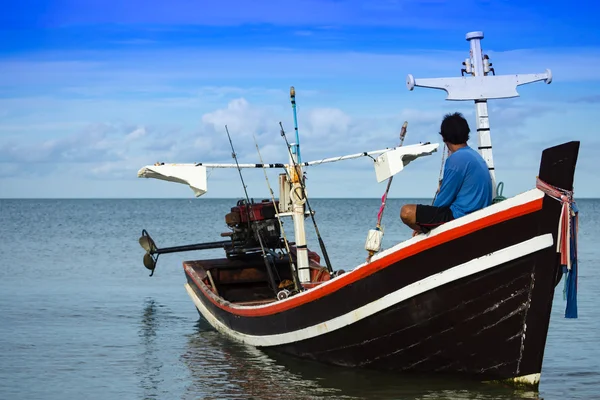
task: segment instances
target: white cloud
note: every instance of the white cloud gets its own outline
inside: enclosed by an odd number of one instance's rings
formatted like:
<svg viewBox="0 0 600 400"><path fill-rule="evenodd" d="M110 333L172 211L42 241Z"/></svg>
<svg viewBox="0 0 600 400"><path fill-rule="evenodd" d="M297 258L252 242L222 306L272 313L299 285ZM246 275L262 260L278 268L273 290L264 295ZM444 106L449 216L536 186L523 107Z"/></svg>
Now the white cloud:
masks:
<svg viewBox="0 0 600 400"><path fill-rule="evenodd" d="M306 118L309 132L309 136L312 136L323 139L323 135L338 137L348 132L352 123L352 118L339 109L331 108L310 109Z"/></svg>
<svg viewBox="0 0 600 400"><path fill-rule="evenodd" d="M145 128L143 127L138 127L131 132L126 135L125 137L125 141L128 142L134 141L143 138L147 133Z"/></svg>
<svg viewBox="0 0 600 400"><path fill-rule="evenodd" d="M210 127L214 132L221 132L225 130L226 124L229 130L237 133L246 134L246 132L252 132L263 131L265 127L266 110L252 106L243 97L229 102L226 109L220 109L206 114L202 116L202 123L206 126Z"/></svg>
<svg viewBox="0 0 600 400"><path fill-rule="evenodd" d="M186 129L195 129L202 113L206 123L212 125L215 139L222 137L225 123L232 129L232 136L243 135L246 130L257 131L258 135L275 130L280 119L288 131L292 130L287 90L290 82L295 82L299 101L298 113L303 137L327 134L323 139L332 143L338 139L347 140L341 132L346 132L353 143L365 142L366 138L395 139L399 125L410 116L410 129L423 128L428 134L417 136L426 140L434 139L438 128L434 122L439 117L437 109L472 109L463 103L443 104L443 92L420 89L408 93L404 85L404 76L409 72L418 77L445 76L458 74L461 61L467 53L466 45L464 51L408 51L403 54L381 54L350 52L329 53L300 51L280 52L262 50L233 52L199 49L160 49L155 52L135 51L128 53L90 51L68 54L35 54L23 59L0 60L0 86L4 95L0 98L0 132L5 136L53 139L64 138L70 132L101 121L138 121L143 125L162 125L174 123ZM525 72L540 72L547 68L553 69L555 79L552 85L536 84L521 88L521 92L537 94L540 99L554 98L565 105L578 97L593 105L594 96L565 88L565 82L586 82L586 91L600 80L600 69L587 68L600 62L600 48L490 52L498 73ZM331 127L324 127L330 114L340 111L355 118L351 122L339 113ZM248 99L247 104L230 103L229 108L213 111L221 105L237 98ZM257 109L258 104L275 104L272 108ZM322 109L308 116L309 106ZM507 115L503 123L518 119ZM494 113L491 121L498 121L500 116ZM245 68L239 68L241 59Z"/></svg>
<svg viewBox="0 0 600 400"><path fill-rule="evenodd" d="M20 142L0 140L0 164L13 166L2 175L34 176L58 170L84 178L102 179L106 185L115 180L135 181L138 168L156 162L233 162L224 127L228 123L234 145L241 162L260 162L253 140L256 136L264 162L286 162L288 157L284 142L280 137L277 122L289 110L252 104L242 97L228 103L226 107L206 113L199 118L199 126L192 131L175 127L134 124L102 124L90 125L84 130L60 139ZM302 152L304 161L377 149L397 145L400 126L405 119L410 123L406 144L428 141L439 142L438 128L446 108L422 110L408 109L378 119L357 115L351 115L338 108L306 108L299 118ZM548 112L552 109L533 105L518 106L508 103L490 106L496 163L502 166L499 173L512 170L528 171L534 176L540 149L538 144L515 151L515 138L524 138L523 129L544 116L531 111L538 109ZM311 168L308 172L313 195L321 197L350 195L359 196L379 196L381 189L375 181L371 161L367 158ZM407 183L400 189L395 189L392 195L409 196L427 196L437 179L441 153L413 163L398 181ZM216 171L211 179L211 196L220 197L237 194L236 185L228 189L227 182L238 177L226 171ZM265 188L262 172L245 171L249 185L255 186L259 192ZM463 103L460 109L470 121L474 121L473 106ZM294 141L293 126L288 122L286 128L289 142ZM471 142L476 146L477 141L474 124L470 122L473 133ZM282 171L270 171L272 186L276 183L275 174ZM135 197L135 193L122 194Z"/></svg>
<svg viewBox="0 0 600 400"><path fill-rule="evenodd" d="M247 96L266 91L266 95L277 96L277 91L287 89L277 81L291 82L310 78L313 83L320 79L328 79L330 83L351 84L358 79L376 82L386 81L404 91L405 74L412 73L417 77L456 76L460 74L461 63L470 52L467 45L459 51L421 50L405 50L396 54L385 53L346 51L329 52L299 50L289 51L260 49L231 51L190 48L173 48L127 51L94 51L32 55L25 59L0 60L0 86L6 88L26 88L39 92L39 87L59 93L97 96L124 93L153 93L162 95L173 92L206 96L241 95ZM490 55L497 74L528 73L544 72L548 68L553 71L554 82L600 81L600 70L588 67L600 63L600 48L584 48L532 49L501 51L487 48L484 40L484 51ZM244 85L232 86L231 81L244 81ZM89 61L70 61L76 58ZM267 80L272 83L262 87ZM252 86L248 85L248 79L252 80Z"/></svg>

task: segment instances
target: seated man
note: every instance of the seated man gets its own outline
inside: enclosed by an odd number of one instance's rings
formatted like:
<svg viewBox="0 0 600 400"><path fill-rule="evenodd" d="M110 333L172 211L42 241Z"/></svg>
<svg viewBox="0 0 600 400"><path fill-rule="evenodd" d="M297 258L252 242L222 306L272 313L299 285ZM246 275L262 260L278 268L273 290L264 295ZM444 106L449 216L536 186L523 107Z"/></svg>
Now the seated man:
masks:
<svg viewBox="0 0 600 400"><path fill-rule="evenodd" d="M415 230L415 234L426 232L444 223L488 206L492 203L492 183L490 174L486 163L479 153L467 145L470 130L467 122L460 113L446 114L441 125L440 134L449 150L450 154L445 163L443 179L433 206L417 204L409 204L402 207L400 215L403 222L410 227Z"/></svg>

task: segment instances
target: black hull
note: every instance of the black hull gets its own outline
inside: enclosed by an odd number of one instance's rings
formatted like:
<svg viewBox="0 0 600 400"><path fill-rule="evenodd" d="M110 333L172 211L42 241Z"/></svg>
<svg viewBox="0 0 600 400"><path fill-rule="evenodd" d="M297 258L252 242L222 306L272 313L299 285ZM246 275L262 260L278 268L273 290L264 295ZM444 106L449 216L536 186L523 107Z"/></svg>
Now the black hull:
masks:
<svg viewBox="0 0 600 400"><path fill-rule="evenodd" d="M234 339L287 354L335 365L405 372L459 374L481 380L505 380L538 386L555 286L561 278L556 243L560 204L539 191L533 191L490 207L490 211L442 226L423 239L413 240L380 258L293 298L266 306L237 307L210 292L195 268L184 263L188 284L188 291L200 312L214 327ZM543 151L539 175L542 180L559 187L571 190L579 143L572 142Z"/></svg>
<svg viewBox="0 0 600 400"><path fill-rule="evenodd" d="M398 304L350 326L316 338L273 348L281 352L336 365L408 372L444 372L466 374L485 380L504 379L538 373L541 369L537 357L531 355L530 347L535 345L527 342L526 329L531 302L530 296L535 279L536 256L530 256L505 264L490 272L476 275L422 294Z"/></svg>

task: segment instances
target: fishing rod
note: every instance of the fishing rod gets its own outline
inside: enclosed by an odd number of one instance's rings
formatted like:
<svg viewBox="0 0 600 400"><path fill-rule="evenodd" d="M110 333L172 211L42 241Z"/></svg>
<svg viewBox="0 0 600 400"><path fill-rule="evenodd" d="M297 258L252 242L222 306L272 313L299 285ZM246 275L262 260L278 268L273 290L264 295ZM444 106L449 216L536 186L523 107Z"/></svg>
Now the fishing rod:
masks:
<svg viewBox="0 0 600 400"><path fill-rule="evenodd" d="M276 202L275 197L268 178L262 157L255 135L253 134L255 145L260 161L263 166L263 170L265 177L266 182L270 193L272 202L275 207L275 211L280 227L284 241L285 246L289 256L288 259L289 259L290 267L294 283L295 290L299 292L300 288L298 272L292 258L288 242L280 215L278 207L276 206Z"/></svg>
<svg viewBox="0 0 600 400"><path fill-rule="evenodd" d="M250 210L250 202L249 197L247 193L247 187L244 182L240 167L238 161L232 142L228 129L227 125L225 125L225 129L229 140L232 151L232 158L234 158L236 165L241 181L244 191L248 207L246 207L246 211L249 231L251 227L250 225L251 223ZM262 248L262 242L261 245Z"/></svg>
<svg viewBox="0 0 600 400"><path fill-rule="evenodd" d="M386 189L382 198L382 202L380 209L378 213L378 217L376 227L374 230L370 230L368 236L367 241L366 248L368 252L367 262L369 262L374 254L380 250L381 246L381 241L383 234L381 227L381 223L383 214L386 204L387 198L391 185L393 179L392 175L388 180ZM405 137L407 130L408 121L405 121L401 127L400 136L400 143L398 147L402 147Z"/></svg>
<svg viewBox="0 0 600 400"><path fill-rule="evenodd" d="M247 192L246 187L234 148L228 129L227 125L225 125L225 129L229 140L232 151L232 157L234 158L244 191L246 199L247 205L246 209L248 220L249 233L251 231L251 220L250 215L254 216L253 211L251 214L251 205L249 197ZM267 254L265 250L263 242L261 233L257 230L256 235L258 238L267 272L271 284L276 296L277 296L277 287L273 273L271 269L271 264L269 256L273 257L271 254Z"/></svg>
<svg viewBox="0 0 600 400"><path fill-rule="evenodd" d="M324 242L321 236L315 219L314 214L309 202L306 192L305 186L303 180L303 176L299 176L298 179L300 186L302 190L302 194L308 208L315 230L321 250L325 259L326 265L330 274L333 274L333 270L326 250ZM301 170L296 162L292 156L291 147L288 141L283 127L281 121L279 123L281 130L280 132L286 143L291 160L293 165L294 171L298 174Z"/></svg>

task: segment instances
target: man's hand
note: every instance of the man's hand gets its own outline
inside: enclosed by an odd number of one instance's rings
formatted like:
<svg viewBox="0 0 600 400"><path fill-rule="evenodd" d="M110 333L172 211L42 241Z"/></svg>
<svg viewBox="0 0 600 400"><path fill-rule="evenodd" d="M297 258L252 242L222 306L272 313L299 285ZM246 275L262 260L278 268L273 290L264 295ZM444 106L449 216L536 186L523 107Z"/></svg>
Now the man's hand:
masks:
<svg viewBox="0 0 600 400"><path fill-rule="evenodd" d="M420 234L420 232L415 230L414 229L412 236L413 237L418 236L416 235Z"/></svg>

